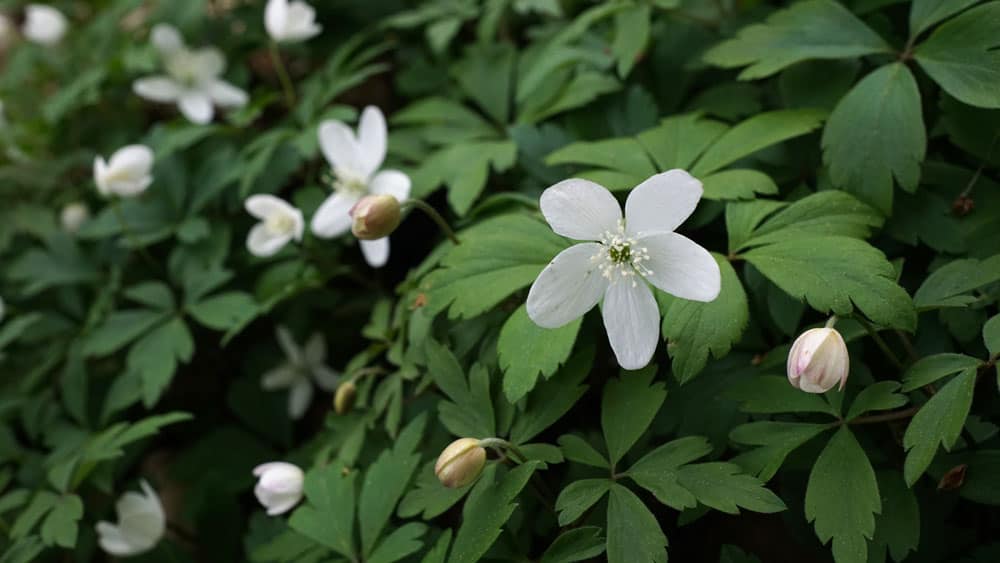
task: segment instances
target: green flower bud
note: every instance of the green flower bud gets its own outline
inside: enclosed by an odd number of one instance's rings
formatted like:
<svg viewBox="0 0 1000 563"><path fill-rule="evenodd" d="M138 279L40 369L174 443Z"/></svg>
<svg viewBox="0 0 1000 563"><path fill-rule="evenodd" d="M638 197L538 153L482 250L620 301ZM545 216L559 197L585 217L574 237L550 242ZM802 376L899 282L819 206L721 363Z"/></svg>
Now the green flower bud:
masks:
<svg viewBox="0 0 1000 563"><path fill-rule="evenodd" d="M392 233L399 225L401 220L401 209L399 201L393 195L368 195L359 200L349 212L353 220L352 225L352 232L359 240L372 240L385 237Z"/></svg>
<svg viewBox="0 0 1000 563"><path fill-rule="evenodd" d="M337 387L334 397L334 410L338 415L342 415L350 411L353 407L356 398L357 388L353 381L346 381Z"/></svg>
<svg viewBox="0 0 1000 563"><path fill-rule="evenodd" d="M442 451L435 465L435 473L441 483L447 488L461 488L475 481L482 472L486 461L486 450L479 445L479 440L472 438L461 438L453 442Z"/></svg>

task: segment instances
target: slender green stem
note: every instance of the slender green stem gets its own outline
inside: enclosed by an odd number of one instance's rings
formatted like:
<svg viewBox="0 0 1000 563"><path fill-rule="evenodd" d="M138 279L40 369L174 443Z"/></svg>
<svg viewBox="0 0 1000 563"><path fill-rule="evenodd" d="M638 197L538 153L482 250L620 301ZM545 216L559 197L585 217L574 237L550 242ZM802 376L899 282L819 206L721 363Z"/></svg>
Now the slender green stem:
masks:
<svg viewBox="0 0 1000 563"><path fill-rule="evenodd" d="M435 208L423 201L418 199L408 199L402 205L402 209L405 211L410 207L419 209L429 216L455 245L461 244L453 230L444 218Z"/></svg>
<svg viewBox="0 0 1000 563"><path fill-rule="evenodd" d="M920 407L912 407L908 409L875 415L860 417L851 420L846 423L850 425L870 424L893 421L909 418L913 416L919 411Z"/></svg>
<svg viewBox="0 0 1000 563"><path fill-rule="evenodd" d="M855 318L865 329L893 365L899 369L903 369L903 364L892 351L887 344L868 321L859 316L855 316Z"/></svg>
<svg viewBox="0 0 1000 563"><path fill-rule="evenodd" d="M478 445L485 448L506 449L515 455L519 458L518 463L524 463L528 460L527 456L511 443L500 438L493 437L480 440Z"/></svg>
<svg viewBox="0 0 1000 563"><path fill-rule="evenodd" d="M139 242L135 237L126 220L120 204L120 200L115 199L112 204L112 208L120 224L123 234L131 249L136 251L152 268L159 269L158 263Z"/></svg>
<svg viewBox="0 0 1000 563"><path fill-rule="evenodd" d="M833 328L838 320L839 320L837 316L833 314L828 320L825 324L825 328Z"/></svg>
<svg viewBox="0 0 1000 563"><path fill-rule="evenodd" d="M295 106L296 100L295 90L281 56L277 43L272 41L270 44L270 52L274 67L277 73L282 86L287 106L290 110Z"/></svg>

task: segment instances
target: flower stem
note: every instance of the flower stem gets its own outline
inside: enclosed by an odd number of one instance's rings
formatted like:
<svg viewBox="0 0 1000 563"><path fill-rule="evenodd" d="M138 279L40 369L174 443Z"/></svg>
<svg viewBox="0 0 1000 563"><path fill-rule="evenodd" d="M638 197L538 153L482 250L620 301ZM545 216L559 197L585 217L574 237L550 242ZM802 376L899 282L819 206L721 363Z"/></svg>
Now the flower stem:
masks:
<svg viewBox="0 0 1000 563"><path fill-rule="evenodd" d="M516 456L518 459L518 463L524 463L528 460L527 456L511 443L500 438L493 437L479 440L479 446L485 448L505 449Z"/></svg>
<svg viewBox="0 0 1000 563"><path fill-rule="evenodd" d="M120 204L120 200L115 199L112 204L113 210L120 224L124 236L130 248L135 251L152 267L158 270L159 266L156 261L140 243L136 239L126 220Z"/></svg>
<svg viewBox="0 0 1000 563"><path fill-rule="evenodd" d="M894 366L901 370L904 368L902 363L885 342L870 323L860 316L855 316L855 318L862 325L878 346Z"/></svg>
<svg viewBox="0 0 1000 563"><path fill-rule="evenodd" d="M824 326L826 328L833 328L838 320L839 320L837 316L833 314L827 321Z"/></svg>
<svg viewBox="0 0 1000 563"><path fill-rule="evenodd" d="M296 100L295 90L281 56L277 43L273 41L270 44L270 52L274 67L281 83L285 98L286 104L290 110L295 106Z"/></svg>
<svg viewBox="0 0 1000 563"><path fill-rule="evenodd" d="M848 425L871 424L899 420L912 417L919 411L920 407L912 407L907 409L877 415L865 416L856 418L847 422Z"/></svg>
<svg viewBox="0 0 1000 563"><path fill-rule="evenodd" d="M411 207L419 209L429 216L455 245L461 244L453 230L444 218L435 208L423 201L418 199L408 199L401 205L404 211Z"/></svg>

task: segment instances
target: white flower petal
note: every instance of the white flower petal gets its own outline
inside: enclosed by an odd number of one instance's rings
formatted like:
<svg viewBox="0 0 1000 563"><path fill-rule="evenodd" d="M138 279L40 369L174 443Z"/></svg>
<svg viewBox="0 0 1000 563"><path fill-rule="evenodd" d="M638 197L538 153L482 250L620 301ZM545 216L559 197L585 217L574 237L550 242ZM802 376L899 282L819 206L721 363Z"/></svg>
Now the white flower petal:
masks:
<svg viewBox="0 0 1000 563"><path fill-rule="evenodd" d="M350 210L360 198L353 193L338 192L331 195L322 203L313 216L311 222L311 231L319 238L331 238L339 236L350 230L352 220L349 214Z"/></svg>
<svg viewBox="0 0 1000 563"><path fill-rule="evenodd" d="M337 174L351 176L360 179L368 179L363 173L364 161L361 155L361 147L352 130L345 123L335 120L327 120L320 124L318 132L319 144L326 159Z"/></svg>
<svg viewBox="0 0 1000 563"><path fill-rule="evenodd" d="M248 197L243 204L248 213L258 219L265 220L274 215L292 215L296 209L282 199L269 194L256 194Z"/></svg>
<svg viewBox="0 0 1000 563"><path fill-rule="evenodd" d="M374 106L366 106L363 111L359 121L358 130L358 142L360 146L361 170L363 176L367 178L377 171L383 162L387 151L387 125L383 114L380 109Z"/></svg>
<svg viewBox="0 0 1000 563"><path fill-rule="evenodd" d="M134 555L140 552L126 540L118 526L105 521L100 521L95 526L98 536L98 543L102 550L111 555L119 557L126 557Z"/></svg>
<svg viewBox="0 0 1000 563"><path fill-rule="evenodd" d="M339 383L340 376L337 372L325 365L314 365L312 371L313 379L319 387L325 391L330 392L335 391Z"/></svg>
<svg viewBox="0 0 1000 563"><path fill-rule="evenodd" d="M702 183L683 170L674 169L650 177L632 190L627 199L625 209L626 231L633 236L646 235L661 232L672 232L686 220L694 211L703 193Z"/></svg>
<svg viewBox="0 0 1000 563"><path fill-rule="evenodd" d="M280 325L276 327L276 338L280 347L288 359L290 364L297 366L303 365L305 358L303 353L294 338L291 332L287 327Z"/></svg>
<svg viewBox="0 0 1000 563"><path fill-rule="evenodd" d="M290 418L294 420L298 420L304 415L310 404L314 392L312 382L304 378L291 387L288 400L288 413Z"/></svg>
<svg viewBox="0 0 1000 563"><path fill-rule="evenodd" d="M293 234L289 233L274 233L263 223L258 223L249 231L246 243L246 247L250 253L256 256L264 258L272 256L278 252L293 239Z"/></svg>
<svg viewBox="0 0 1000 563"><path fill-rule="evenodd" d="M391 195L401 202L408 198L411 190L411 179L405 174L396 170L382 170L373 177L370 183L369 189L370 193L377 195Z"/></svg>
<svg viewBox="0 0 1000 563"><path fill-rule="evenodd" d="M206 47L195 51L186 53L186 56L190 57L190 62L193 67L194 75L206 83L210 82L221 74L225 69L225 58L222 52L218 48L212 47Z"/></svg>
<svg viewBox="0 0 1000 563"><path fill-rule="evenodd" d="M291 387L294 382L300 377L299 371L292 364L282 364L264 373L261 378L261 388L269 391Z"/></svg>
<svg viewBox="0 0 1000 563"><path fill-rule="evenodd" d="M557 234L576 240L600 240L606 231L616 232L621 218L621 209L616 199L607 189L593 182L581 179L567 179L547 188L540 197L540 208L547 222Z"/></svg>
<svg viewBox="0 0 1000 563"><path fill-rule="evenodd" d="M269 0L266 6L264 17L265 27L269 35L276 41L280 41L285 39L285 32L288 13L288 0Z"/></svg>
<svg viewBox="0 0 1000 563"><path fill-rule="evenodd" d="M641 237L636 244L649 252L649 260L643 264L653 273L645 274L646 279L656 287L672 295L685 299L706 302L713 301L721 291L721 274L717 262L707 250L689 239L677 233L667 232Z"/></svg>
<svg viewBox="0 0 1000 563"><path fill-rule="evenodd" d="M640 280L636 282L626 279L616 282L608 287L602 307L602 315L611 346L621 367L630 370L640 369L648 364L652 357L658 343L660 331L660 319L658 305L648 285Z"/></svg>
<svg viewBox="0 0 1000 563"><path fill-rule="evenodd" d="M325 361L327 351L326 342L322 334L318 333L313 333L307 341L302 351L304 365L311 366L320 365Z"/></svg>
<svg viewBox="0 0 1000 563"><path fill-rule="evenodd" d="M114 153L109 161L108 166L114 173L136 178L148 175L152 167L154 159L154 153L149 147L137 144L125 146Z"/></svg>
<svg viewBox="0 0 1000 563"><path fill-rule="evenodd" d="M66 32L68 25L66 17L57 9L47 5L39 4L30 4L25 7L25 20L22 30L23 35L30 41L48 46L54 45L60 41Z"/></svg>
<svg viewBox="0 0 1000 563"><path fill-rule="evenodd" d="M214 80L208 84L208 93L214 103L219 106L225 108L237 108L245 106L248 101L248 96L245 91L227 82L220 80Z"/></svg>
<svg viewBox="0 0 1000 563"><path fill-rule="evenodd" d="M207 94L199 91L185 91L180 96L178 100L178 106L182 114L190 121L197 124L206 124L210 122L214 116L214 112L211 99Z"/></svg>
<svg viewBox="0 0 1000 563"><path fill-rule="evenodd" d="M164 103L169 103L176 102L180 97L183 90L181 86L172 79L165 76L153 76L136 80L133 84L133 91L142 98L152 101Z"/></svg>
<svg viewBox="0 0 1000 563"><path fill-rule="evenodd" d="M389 256L390 248L389 237L372 240L359 240L362 253L367 263L374 268L380 268L386 264Z"/></svg>
<svg viewBox="0 0 1000 563"><path fill-rule="evenodd" d="M154 26L150 36L152 45L159 51L161 55L169 55L180 50L184 47L184 42L178 30L171 25L162 23Z"/></svg>
<svg viewBox="0 0 1000 563"><path fill-rule="evenodd" d="M544 328L558 328L580 317L590 310L600 300L608 285L608 280L603 276L591 258L600 251L601 247L598 243L582 243L570 247L559 253L542 271L529 290L526 307L529 318L538 325Z"/></svg>
<svg viewBox="0 0 1000 563"><path fill-rule="evenodd" d="M100 194L105 197L111 195L107 181L108 171L108 165L102 156L95 157L93 170L95 183Z"/></svg>

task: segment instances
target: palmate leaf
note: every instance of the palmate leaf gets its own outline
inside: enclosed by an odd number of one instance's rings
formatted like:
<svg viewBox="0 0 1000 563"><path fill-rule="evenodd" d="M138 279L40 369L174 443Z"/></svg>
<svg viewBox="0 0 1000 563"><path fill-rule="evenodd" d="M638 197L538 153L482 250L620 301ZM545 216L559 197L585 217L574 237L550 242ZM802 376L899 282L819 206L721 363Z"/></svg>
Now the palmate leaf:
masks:
<svg viewBox="0 0 1000 563"><path fill-rule="evenodd" d="M952 0L944 3L939 0L913 0L909 19L910 37L915 38L935 24L955 14L980 1L981 0Z"/></svg>
<svg viewBox="0 0 1000 563"><path fill-rule="evenodd" d="M582 318L556 329L547 329L537 326L527 315L526 306L522 305L503 325L497 344L497 349L500 365L504 372L503 387L504 393L510 403L515 403L533 389L539 376L550 377L568 359L574 348Z"/></svg>
<svg viewBox="0 0 1000 563"><path fill-rule="evenodd" d="M563 533L548 547L543 555L540 563L570 563L594 558L605 551L605 539L601 534L601 528L594 526L583 526Z"/></svg>
<svg viewBox="0 0 1000 563"><path fill-rule="evenodd" d="M741 425L732 430L729 437L733 442L760 447L739 455L731 460L747 472L766 482L770 480L778 471L786 458L791 452L828 429L827 425L823 424L771 421L760 421Z"/></svg>
<svg viewBox="0 0 1000 563"><path fill-rule="evenodd" d="M868 563L884 563L889 554L895 562L902 563L907 556L918 548L920 536L920 516L919 505L913 490L907 487L900 472L891 470L881 470L876 474L882 501L882 512L876 516L876 527L875 534L869 546Z"/></svg>
<svg viewBox="0 0 1000 563"><path fill-rule="evenodd" d="M976 368L971 368L962 372L946 384L924 404L913 418L906 430L903 442L907 455L904 465L904 475L908 486L912 486L924 472L933 460L939 444L947 450L951 449L958 439L971 407L976 377Z"/></svg>
<svg viewBox="0 0 1000 563"><path fill-rule="evenodd" d="M1000 280L1000 254L984 260L979 260L972 258L954 260L935 270L925 279L914 295L914 303L918 310L952 307L965 307L977 300L972 291Z"/></svg>
<svg viewBox="0 0 1000 563"><path fill-rule="evenodd" d="M996 31L1000 25L1000 2L993 1L971 9L944 23L933 32L929 38L915 49L914 57L923 69L948 93L964 103L983 108L1000 108L1000 91L995 87L1000 81L1000 53L996 49L1000 44ZM946 3L952 6L962 3L957 0Z"/></svg>
<svg viewBox="0 0 1000 563"><path fill-rule="evenodd" d="M667 393L662 383L652 383L656 372L655 365L639 371L624 374L621 378L609 381L605 386L601 406L601 423L612 466L620 460L646 430L652 421L666 397Z"/></svg>
<svg viewBox="0 0 1000 563"><path fill-rule="evenodd" d="M323 468L315 468L307 472L304 487L304 491L307 502L295 510L289 520L289 526L300 533L348 558L355 558L354 522L355 514L357 471L351 471L345 476L339 467L331 465Z"/></svg>
<svg viewBox="0 0 1000 563"><path fill-rule="evenodd" d="M880 37L847 9L834 0L809 0L797 3L770 16L765 23L751 25L741 30L736 37L722 43L705 53L704 60L710 64L727 68L746 67L738 77L743 80L764 78L802 60L853 58L871 54L891 52L891 47Z"/></svg>
<svg viewBox="0 0 1000 563"><path fill-rule="evenodd" d="M448 563L473 563L480 560L499 536L503 527L517 506L516 499L538 466L537 462L527 462L498 477L498 464L491 464L486 468L467 499L463 511L463 522L457 533L448 559Z"/></svg>
<svg viewBox="0 0 1000 563"><path fill-rule="evenodd" d="M607 555L609 563L667 563L667 539L655 517L636 495L627 488L616 483L611 486L607 512Z"/></svg>

